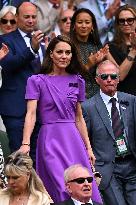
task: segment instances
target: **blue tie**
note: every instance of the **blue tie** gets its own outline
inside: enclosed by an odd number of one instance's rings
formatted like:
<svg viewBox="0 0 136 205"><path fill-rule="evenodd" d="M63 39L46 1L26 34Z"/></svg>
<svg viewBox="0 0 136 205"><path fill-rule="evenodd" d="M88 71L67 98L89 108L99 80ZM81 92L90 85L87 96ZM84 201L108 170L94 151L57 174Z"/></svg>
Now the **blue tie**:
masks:
<svg viewBox="0 0 136 205"><path fill-rule="evenodd" d="M7 0L2 0L3 7L7 6L9 3L9 1Z"/></svg>
<svg viewBox="0 0 136 205"><path fill-rule="evenodd" d="M104 12L105 12L107 5L107 3L103 3Z"/></svg>

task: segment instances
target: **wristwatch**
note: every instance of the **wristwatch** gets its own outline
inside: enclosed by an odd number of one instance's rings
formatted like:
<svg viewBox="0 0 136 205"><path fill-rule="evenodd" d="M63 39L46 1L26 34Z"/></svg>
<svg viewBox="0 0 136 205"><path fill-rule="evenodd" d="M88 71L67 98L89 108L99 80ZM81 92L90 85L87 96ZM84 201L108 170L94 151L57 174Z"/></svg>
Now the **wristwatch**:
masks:
<svg viewBox="0 0 136 205"><path fill-rule="evenodd" d="M129 55L126 57L129 61L134 61L135 59L136 58Z"/></svg>

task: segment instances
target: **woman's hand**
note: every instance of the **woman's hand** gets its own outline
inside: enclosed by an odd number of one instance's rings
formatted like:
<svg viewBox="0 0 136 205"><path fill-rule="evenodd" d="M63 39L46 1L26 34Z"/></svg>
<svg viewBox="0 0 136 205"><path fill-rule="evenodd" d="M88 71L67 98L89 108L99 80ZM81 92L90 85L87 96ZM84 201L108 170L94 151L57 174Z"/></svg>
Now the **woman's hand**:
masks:
<svg viewBox="0 0 136 205"><path fill-rule="evenodd" d="M88 149L87 150L89 156L90 162L93 166L94 166L96 159L91 148L90 148Z"/></svg>
<svg viewBox="0 0 136 205"><path fill-rule="evenodd" d="M7 44L6 46L3 42L2 45L2 46L0 50L0 60L6 56L8 54L9 50L7 46Z"/></svg>
<svg viewBox="0 0 136 205"><path fill-rule="evenodd" d="M94 66L99 63L108 55L109 51L109 47L110 46L106 45L105 46L95 53L93 53L95 54L91 53L88 59L88 64L91 66L89 67Z"/></svg>
<svg viewBox="0 0 136 205"><path fill-rule="evenodd" d="M132 32L129 37L131 44L132 49L136 49L136 33L134 32Z"/></svg>
<svg viewBox="0 0 136 205"><path fill-rule="evenodd" d="M25 145L27 144L23 145L22 145L18 151L19 152L21 152L25 154L29 154L30 150L30 145Z"/></svg>

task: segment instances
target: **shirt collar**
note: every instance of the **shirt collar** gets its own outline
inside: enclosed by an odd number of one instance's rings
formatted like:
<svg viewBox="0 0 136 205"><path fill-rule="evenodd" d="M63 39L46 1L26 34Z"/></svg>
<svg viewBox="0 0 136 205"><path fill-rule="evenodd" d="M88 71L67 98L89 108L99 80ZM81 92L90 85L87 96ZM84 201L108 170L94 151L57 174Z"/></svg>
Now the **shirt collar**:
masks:
<svg viewBox="0 0 136 205"><path fill-rule="evenodd" d="M97 0L98 4L103 5L105 3L107 3L108 6L110 2L110 0L103 1L101 0Z"/></svg>
<svg viewBox="0 0 136 205"><path fill-rule="evenodd" d="M112 96L109 96L102 92L101 88L100 90L100 95L107 106L108 102L109 104L110 99L114 97L114 99L115 97L118 103L117 92L116 92L114 96L110 97Z"/></svg>
<svg viewBox="0 0 136 205"><path fill-rule="evenodd" d="M84 203L77 200L71 197L71 198L73 201L75 205L80 205L84 204ZM93 205L93 203L90 197L90 200L86 203L89 203Z"/></svg>
<svg viewBox="0 0 136 205"><path fill-rule="evenodd" d="M23 38L28 34L22 31L23 30L18 29L20 33Z"/></svg>
<svg viewBox="0 0 136 205"><path fill-rule="evenodd" d="M53 5L52 3L48 1L48 5L50 9L54 6Z"/></svg>

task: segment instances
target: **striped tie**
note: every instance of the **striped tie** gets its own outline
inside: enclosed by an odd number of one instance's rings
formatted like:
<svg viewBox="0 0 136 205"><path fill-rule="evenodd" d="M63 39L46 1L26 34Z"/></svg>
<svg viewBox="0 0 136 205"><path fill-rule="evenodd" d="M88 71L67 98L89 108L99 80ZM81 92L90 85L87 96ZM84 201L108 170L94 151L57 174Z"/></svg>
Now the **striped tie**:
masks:
<svg viewBox="0 0 136 205"><path fill-rule="evenodd" d="M120 118L118 108L117 110L116 104L116 100L115 98L111 98L110 101L112 103L111 112L112 125L113 131L115 138L116 138L123 134L123 123Z"/></svg>
<svg viewBox="0 0 136 205"><path fill-rule="evenodd" d="M7 6L9 3L9 1L7 0L2 0L3 7Z"/></svg>

